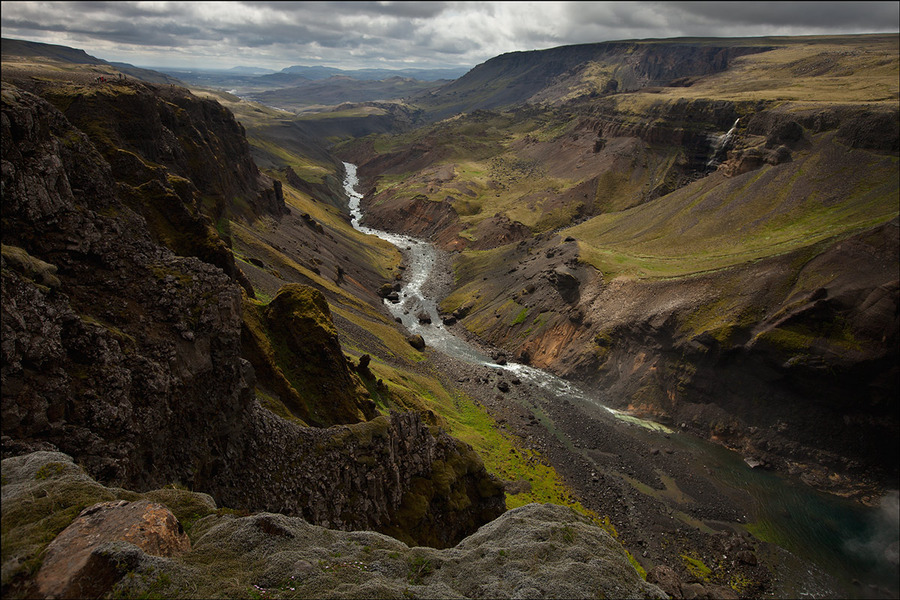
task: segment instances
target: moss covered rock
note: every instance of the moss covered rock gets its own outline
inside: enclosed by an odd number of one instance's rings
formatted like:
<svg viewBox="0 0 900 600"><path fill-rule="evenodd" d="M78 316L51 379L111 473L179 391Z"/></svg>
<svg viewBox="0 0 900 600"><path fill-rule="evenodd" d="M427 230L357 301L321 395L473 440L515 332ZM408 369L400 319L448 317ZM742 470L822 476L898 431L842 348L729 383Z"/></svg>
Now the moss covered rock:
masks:
<svg viewBox="0 0 900 600"><path fill-rule="evenodd" d="M385 534L366 531L340 531L314 525L301 518L272 513L239 516L235 510L209 508L202 495L180 490L165 503L183 523L186 515L177 506L206 506L203 516L185 527L191 539L191 549L174 557L155 556L133 544L121 541L98 544L90 556L105 567L103 580L94 581L96 595L116 597L318 597L350 598L621 597L665 598L659 588L644 581L629 562L624 550L608 533L565 506L531 504L508 512L451 547L440 549L409 545ZM39 563L39 553L75 516L82 503L119 498L134 500L151 496L103 486L88 478L65 454L41 452L3 460L3 597L33 597L35 568L24 568L24 558ZM383 439L395 444L403 442L389 436L398 425L379 420L344 430L345 441L358 448L376 448ZM13 541L22 539L30 549L26 552ZM78 498L71 507L64 498ZM173 490L159 490L151 494L164 494Z"/></svg>
<svg viewBox="0 0 900 600"><path fill-rule="evenodd" d="M343 354L329 306L323 294L316 289L298 284L290 284L284 286L267 306L260 306L245 302L243 341L245 353L257 372L260 385L274 392L291 413L309 425L326 426L359 422L376 416L375 405L358 376L351 371Z"/></svg>

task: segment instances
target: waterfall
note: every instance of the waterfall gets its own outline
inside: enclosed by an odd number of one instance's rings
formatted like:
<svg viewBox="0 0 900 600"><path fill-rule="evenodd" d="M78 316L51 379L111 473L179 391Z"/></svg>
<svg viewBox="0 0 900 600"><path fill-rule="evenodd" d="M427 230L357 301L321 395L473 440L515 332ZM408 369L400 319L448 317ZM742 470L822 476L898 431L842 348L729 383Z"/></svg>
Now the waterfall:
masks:
<svg viewBox="0 0 900 600"><path fill-rule="evenodd" d="M710 136L711 146L711 152L710 157L707 163L707 168L714 168L720 164L733 140L737 126L738 126L740 119L738 118L730 129L724 135Z"/></svg>

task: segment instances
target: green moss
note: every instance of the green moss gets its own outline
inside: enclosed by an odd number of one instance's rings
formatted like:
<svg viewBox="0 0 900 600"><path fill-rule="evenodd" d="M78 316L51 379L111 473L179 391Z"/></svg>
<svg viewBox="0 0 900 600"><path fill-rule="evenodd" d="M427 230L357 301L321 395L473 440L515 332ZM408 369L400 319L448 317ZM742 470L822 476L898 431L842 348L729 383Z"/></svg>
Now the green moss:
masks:
<svg viewBox="0 0 900 600"><path fill-rule="evenodd" d="M728 584L732 589L741 594L754 586L754 584L752 580L740 574L733 574L729 579Z"/></svg>
<svg viewBox="0 0 900 600"><path fill-rule="evenodd" d="M407 530L411 528L410 526L417 524L427 513L431 498L434 496L434 483L429 479L419 477L415 477L411 482L410 488L404 493L399 507L396 513L398 520L398 526L402 529ZM405 535L406 538L409 539L409 535Z"/></svg>
<svg viewBox="0 0 900 600"><path fill-rule="evenodd" d="M144 499L159 503L167 507L176 517L186 532L190 535L193 524L198 520L210 514L215 514L216 510L204 501L199 495L187 490L172 488L163 488L144 493L140 496Z"/></svg>
<svg viewBox="0 0 900 600"><path fill-rule="evenodd" d="M291 412L279 398L272 394L257 387L255 390L256 397L262 406L273 413L284 419L295 423L301 426L306 426L306 423Z"/></svg>
<svg viewBox="0 0 900 600"><path fill-rule="evenodd" d="M430 559L420 554L413 554L407 558L408 569L407 580L414 585L422 585L425 578L435 570Z"/></svg>
<svg viewBox="0 0 900 600"><path fill-rule="evenodd" d="M350 371L343 353L327 300L321 292L313 288L297 284L287 284L267 306L244 299L242 345L245 355L257 371L259 385L272 392L290 413L304 422L318 426L358 422L375 416L375 410L359 377Z"/></svg>
<svg viewBox="0 0 900 600"><path fill-rule="evenodd" d="M708 581L712 573L712 569L705 565L700 558L686 554L682 554L681 557L685 567L696 579L703 581Z"/></svg>
<svg viewBox="0 0 900 600"><path fill-rule="evenodd" d="M12 581L33 576L42 564L44 549L60 532L68 526L83 509L96 503L117 499L116 495L110 490L90 481L69 478L67 474L73 467L59 463L47 463L36 472L34 480L40 482L28 496L4 500L2 515L2 555L4 564L14 557L19 561L19 567L4 573L2 584L5 590ZM127 500L135 495L129 492Z"/></svg>
<svg viewBox="0 0 900 600"><path fill-rule="evenodd" d="M89 315L79 315L80 319L85 323L101 327L109 332L121 342L125 343L126 347L130 347L133 348L137 346L137 342L134 337L124 332L119 328L110 324L99 318Z"/></svg>
<svg viewBox="0 0 900 600"><path fill-rule="evenodd" d="M55 463L51 462L46 464L39 468L35 474L35 480L41 481L62 474L65 467L65 465L61 463Z"/></svg>
<svg viewBox="0 0 900 600"><path fill-rule="evenodd" d="M511 323L511 325L516 325L520 324L524 322L526 318L528 313L528 307L523 307L516 317Z"/></svg>
<svg viewBox="0 0 900 600"><path fill-rule="evenodd" d="M379 438L383 439L389 437L390 425L390 419L386 416L380 416L368 421L345 426L329 440L327 446L331 448L341 448L346 446L347 442L351 439L355 440L358 446L362 448L371 447L375 439Z"/></svg>
<svg viewBox="0 0 900 600"><path fill-rule="evenodd" d="M807 354L811 349L816 337L810 331L804 328L778 328L763 332L757 336L757 341L763 341L789 354Z"/></svg>

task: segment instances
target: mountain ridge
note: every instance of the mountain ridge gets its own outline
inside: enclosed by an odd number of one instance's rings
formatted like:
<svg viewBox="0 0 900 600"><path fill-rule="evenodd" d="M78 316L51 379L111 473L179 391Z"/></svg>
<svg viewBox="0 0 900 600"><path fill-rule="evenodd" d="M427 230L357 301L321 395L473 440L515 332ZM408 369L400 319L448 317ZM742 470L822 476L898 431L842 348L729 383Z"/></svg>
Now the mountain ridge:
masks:
<svg viewBox="0 0 900 600"><path fill-rule="evenodd" d="M179 80L158 71L139 67L126 63L108 61L91 56L83 50L78 50L63 46L3 37L0 42L4 59L4 68L9 68L11 62L18 58L32 59L37 58L56 60L64 63L94 65L98 67L108 67L117 71L145 81L162 84L180 84Z"/></svg>

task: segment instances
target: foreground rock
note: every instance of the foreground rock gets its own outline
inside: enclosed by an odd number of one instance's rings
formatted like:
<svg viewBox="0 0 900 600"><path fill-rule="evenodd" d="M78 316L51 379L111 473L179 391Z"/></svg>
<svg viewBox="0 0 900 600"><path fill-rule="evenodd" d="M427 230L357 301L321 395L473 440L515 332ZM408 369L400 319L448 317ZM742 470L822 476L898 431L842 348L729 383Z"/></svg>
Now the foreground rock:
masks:
<svg viewBox="0 0 900 600"><path fill-rule="evenodd" d="M89 503L124 497L129 500L153 499L170 507L192 539L190 550L177 544L168 552L131 536L134 521L120 521L119 532L107 528L107 536L93 546L90 556L104 565L103 576L94 578L89 595L123 597L236 597L249 595L310 597L463 598L507 597L554 598L615 597L665 598L660 588L644 581L631 565L621 546L604 530L564 506L532 504L509 511L450 549L412 547L380 533L337 531L309 524L301 518L265 513L239 517L233 511L217 510L205 495L179 490L160 490L141 495L125 490L101 486L84 474L66 455L48 451L3 460L3 536L17 541L3 557L3 596L35 595L34 584L14 568L29 552L39 552L47 544L41 527L52 521L62 528L74 517L68 499ZM95 520L101 511L93 508L85 512L48 547L48 564L73 530L89 535L82 522ZM117 505L112 512L150 506L146 501ZM71 594L42 588L41 596Z"/></svg>
<svg viewBox="0 0 900 600"><path fill-rule="evenodd" d="M100 546L108 542L124 541L132 544L147 554L158 556L175 556L190 549L190 540L173 514L160 504L147 501L129 502L121 500L96 504L86 509L48 546L43 564L35 579L39 593L47 598L94 597L103 594L117 578L115 562L111 561L109 555L101 551Z"/></svg>

